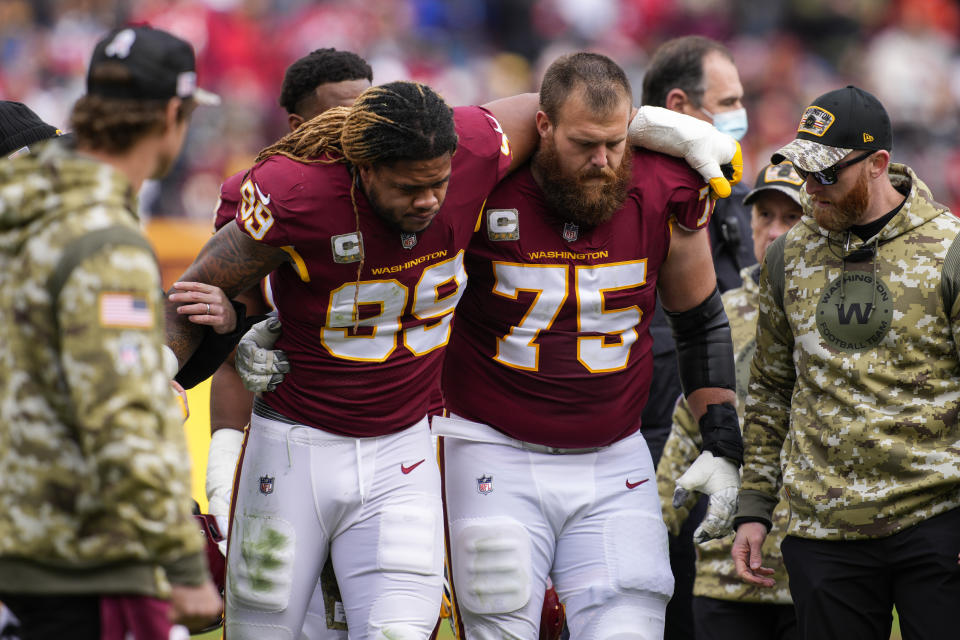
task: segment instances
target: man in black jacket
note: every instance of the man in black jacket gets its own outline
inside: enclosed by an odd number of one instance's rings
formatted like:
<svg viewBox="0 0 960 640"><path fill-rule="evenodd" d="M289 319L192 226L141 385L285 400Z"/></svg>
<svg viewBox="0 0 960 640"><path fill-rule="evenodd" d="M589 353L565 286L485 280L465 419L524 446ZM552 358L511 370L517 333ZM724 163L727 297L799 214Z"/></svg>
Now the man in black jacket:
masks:
<svg viewBox="0 0 960 640"><path fill-rule="evenodd" d="M712 123L719 130L739 140L747 130L747 115L742 103L743 91L732 55L722 43L700 36L684 36L666 42L655 51L644 76L642 104L664 107ZM649 399L642 415L642 430L656 465L671 429L673 410L681 392L675 343L659 303L650 330L653 340L654 369ZM741 286L740 269L756 262L751 243L741 241L750 235L750 210L741 204L750 186L733 185L731 196L717 201L709 226L709 231L718 287L721 292ZM667 609L665 640L689 639L694 637L692 622L692 590L695 573L695 557L692 534L703 517L706 501L702 499L690 514L679 536L670 540L670 553L675 582L674 594Z"/></svg>

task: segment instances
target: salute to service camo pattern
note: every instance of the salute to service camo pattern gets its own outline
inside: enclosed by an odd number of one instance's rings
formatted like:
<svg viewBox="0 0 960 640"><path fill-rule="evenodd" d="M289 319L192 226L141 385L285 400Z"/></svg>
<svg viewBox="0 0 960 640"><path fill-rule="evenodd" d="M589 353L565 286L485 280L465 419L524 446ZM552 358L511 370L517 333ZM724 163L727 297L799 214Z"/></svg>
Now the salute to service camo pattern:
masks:
<svg viewBox="0 0 960 640"><path fill-rule="evenodd" d="M136 198L127 179L107 165L75 155L53 142L28 155L0 163L0 307L7 313L0 327L3 360L0 369L0 575L22 593L128 593L166 597L170 578L181 584L201 584L205 576L202 539L190 514L188 459L181 414L163 365L162 294L157 263L138 226Z"/></svg>
<svg viewBox="0 0 960 640"><path fill-rule="evenodd" d="M744 428L745 463L739 516L768 518L776 503L780 471L793 513L788 533L807 538L846 540L885 537L960 505L960 424L957 419L960 394L960 304L957 294L960 277L960 221L945 207L933 201L930 191L907 166L892 163L889 170L892 184L907 197L902 207L879 233L865 242L848 232L826 232L807 214L797 226L769 246L761 278L757 349L752 365ZM793 438L783 447L788 428Z"/></svg>
<svg viewBox="0 0 960 640"><path fill-rule="evenodd" d="M773 526L763 545L764 566L775 569L776 587L769 589L746 583L737 576L731 553L733 534L698 544L697 568L693 595L725 600L760 603L791 604L786 573L780 551L789 513L786 501L781 499L773 513ZM657 484L665 521L672 535L678 535L681 527L700 495L692 492L686 502L678 508L673 508L673 497L677 479L696 459L700 453L702 442L699 426L685 400L680 400L673 416L673 426L657 468ZM754 265L741 270L742 286L725 292L722 297L723 305L729 319L736 363L738 407L741 419L748 381L750 362L756 349L756 330L759 288L753 276L761 265Z"/></svg>

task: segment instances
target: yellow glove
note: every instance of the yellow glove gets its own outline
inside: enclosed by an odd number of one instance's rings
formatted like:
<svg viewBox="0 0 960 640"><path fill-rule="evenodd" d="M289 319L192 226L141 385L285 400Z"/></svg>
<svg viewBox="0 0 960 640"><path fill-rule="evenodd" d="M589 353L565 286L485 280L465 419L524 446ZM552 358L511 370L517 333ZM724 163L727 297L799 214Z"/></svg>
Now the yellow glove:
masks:
<svg viewBox="0 0 960 640"><path fill-rule="evenodd" d="M729 197L732 186L741 180L743 164L741 148L738 142L730 136L719 132L712 124L662 107L642 106L631 121L628 130L628 140L631 145L642 147L684 159L707 181L714 199Z"/></svg>

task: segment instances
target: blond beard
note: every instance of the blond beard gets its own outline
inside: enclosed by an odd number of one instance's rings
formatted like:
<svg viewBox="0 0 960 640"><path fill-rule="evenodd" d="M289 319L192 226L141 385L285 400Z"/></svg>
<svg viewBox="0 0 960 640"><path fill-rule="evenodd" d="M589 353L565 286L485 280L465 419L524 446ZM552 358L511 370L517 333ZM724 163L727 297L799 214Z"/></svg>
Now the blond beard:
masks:
<svg viewBox="0 0 960 640"><path fill-rule="evenodd" d="M825 207L816 205L813 209L813 215L818 225L830 231L843 231L856 224L862 217L869 207L869 192L866 174L861 172L852 188L836 202Z"/></svg>

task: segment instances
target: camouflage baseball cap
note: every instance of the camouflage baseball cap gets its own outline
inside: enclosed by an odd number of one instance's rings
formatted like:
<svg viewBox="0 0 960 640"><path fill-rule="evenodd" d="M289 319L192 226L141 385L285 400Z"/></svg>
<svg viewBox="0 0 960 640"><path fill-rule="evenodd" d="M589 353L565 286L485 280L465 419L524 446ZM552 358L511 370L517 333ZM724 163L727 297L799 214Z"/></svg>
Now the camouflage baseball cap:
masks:
<svg viewBox="0 0 960 640"><path fill-rule="evenodd" d="M809 172L821 171L837 163L854 149L873 150L892 150L892 132L889 118L883 106L875 96L850 84L845 88L832 91L817 98L805 110L799 124L797 138L772 155L771 163L778 164L787 158L802 170Z"/></svg>
<svg viewBox="0 0 960 640"><path fill-rule="evenodd" d="M784 161L779 164L770 164L760 171L753 189L743 199L743 206L749 206L764 192L774 190L784 193L801 206L800 191L804 183L804 179L797 172L793 164L789 161Z"/></svg>
<svg viewBox="0 0 960 640"><path fill-rule="evenodd" d="M193 47L187 42L167 32L143 24L115 29L98 42L93 52L87 76L87 94L111 98L142 100L167 100L174 97L191 98L202 104L216 104L220 102L219 96L197 87L195 57ZM115 79L94 74L95 69L108 65L126 68L126 77Z"/></svg>

